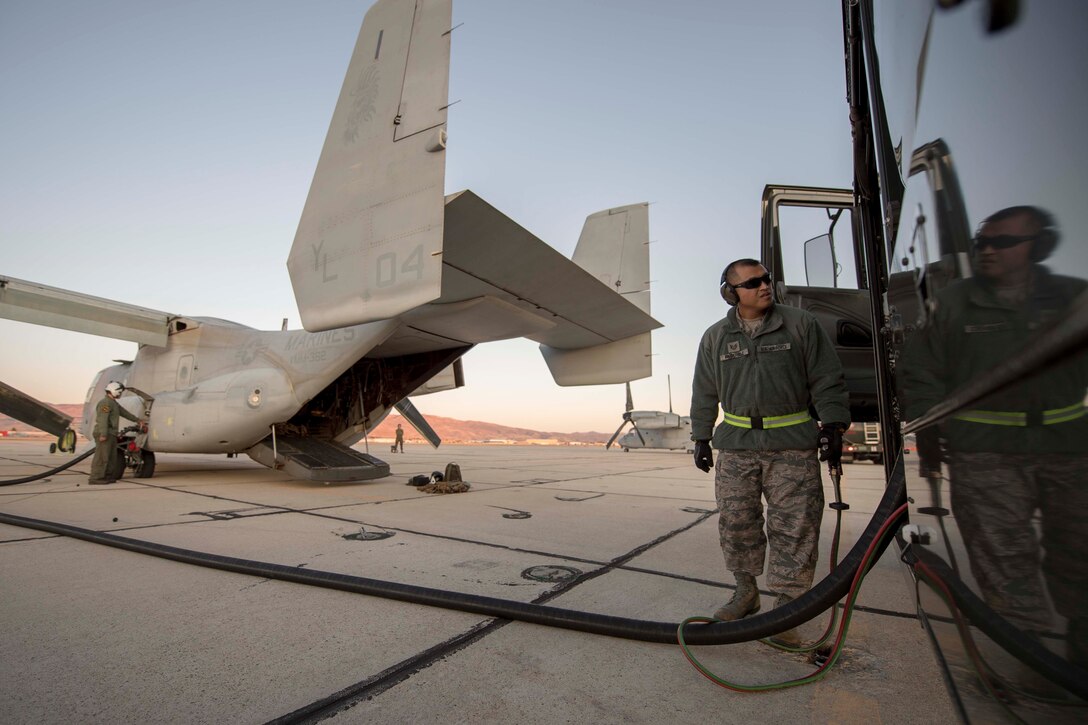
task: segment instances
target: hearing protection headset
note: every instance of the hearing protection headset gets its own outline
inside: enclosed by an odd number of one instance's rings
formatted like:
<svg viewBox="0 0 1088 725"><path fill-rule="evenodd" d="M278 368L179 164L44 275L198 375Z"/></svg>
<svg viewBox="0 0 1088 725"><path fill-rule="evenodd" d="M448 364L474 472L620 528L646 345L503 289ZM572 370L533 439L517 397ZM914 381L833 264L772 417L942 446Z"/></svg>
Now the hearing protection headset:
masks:
<svg viewBox="0 0 1088 725"><path fill-rule="evenodd" d="M987 224L1000 221L1017 216L1024 215L1032 219L1039 228L1034 237L1030 254L1031 262L1041 262L1050 256L1056 247L1060 238L1055 219L1052 214L1040 207L1029 205L1021 205L1004 208L992 214L982 221L979 226L979 231Z"/></svg>
<svg viewBox="0 0 1088 725"><path fill-rule="evenodd" d="M727 267L723 272L721 276L720 289L720 293L723 299L731 306L735 306L738 304L739 300L736 292L734 286L728 283L727 278L729 268Z"/></svg>
<svg viewBox="0 0 1088 725"><path fill-rule="evenodd" d="M1051 255L1056 247L1060 237L1054 217L1048 212L1038 207L1028 207L1033 213L1039 224L1040 229L1032 245L1031 258L1033 262L1041 262Z"/></svg>
<svg viewBox="0 0 1088 725"><path fill-rule="evenodd" d="M762 263L758 260L749 258L743 258L731 262L723 271L720 280L720 293L723 299L731 306L736 306L740 302L734 285L729 284L728 279L728 275L738 265L762 267Z"/></svg>

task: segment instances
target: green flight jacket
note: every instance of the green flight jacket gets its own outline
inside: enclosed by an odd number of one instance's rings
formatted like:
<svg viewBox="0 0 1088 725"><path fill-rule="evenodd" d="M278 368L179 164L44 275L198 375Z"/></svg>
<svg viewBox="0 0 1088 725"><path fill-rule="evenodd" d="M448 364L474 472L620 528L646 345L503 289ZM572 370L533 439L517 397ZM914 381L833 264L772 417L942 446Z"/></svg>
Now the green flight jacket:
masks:
<svg viewBox="0 0 1088 725"><path fill-rule="evenodd" d="M118 435L119 430L119 416L138 423L139 418L130 413L119 405L117 401L106 394L103 399L97 404L95 409L96 413L95 422L92 434L96 441L103 436L109 437Z"/></svg>
<svg viewBox="0 0 1088 725"><path fill-rule="evenodd" d="M1070 303L1088 287L1083 279L1051 274L1044 266L1035 265L1033 287L1025 304L1013 305L998 299L990 285L978 277L958 281L938 294L935 313L925 328L906 342L899 367L904 411L908 420L916 419L961 387L1032 345L1040 329L1068 314ZM966 452L1025 453L1082 453L1088 436L1088 420L1083 407L1088 381L1088 354L1078 353L971 404L941 424L949 450Z"/></svg>
<svg viewBox="0 0 1088 725"><path fill-rule="evenodd" d="M783 416L808 411L814 407L820 421L848 426L850 421L847 391L841 363L830 340L813 315L797 308L776 304L770 308L761 328L750 339L743 331L737 319L737 309L731 309L726 317L707 329L700 342L693 380L690 414L693 440L709 440L713 430L713 448L720 450L814 450L817 446L818 426L815 420L789 426L755 429L737 427L723 421L714 430L719 404L725 413L749 417Z"/></svg>

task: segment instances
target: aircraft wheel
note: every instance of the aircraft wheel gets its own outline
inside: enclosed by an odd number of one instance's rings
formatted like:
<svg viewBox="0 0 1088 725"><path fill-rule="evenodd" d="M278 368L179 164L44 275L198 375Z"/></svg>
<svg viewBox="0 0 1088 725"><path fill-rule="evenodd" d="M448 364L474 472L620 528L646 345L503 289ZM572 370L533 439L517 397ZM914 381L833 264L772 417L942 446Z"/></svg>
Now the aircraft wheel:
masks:
<svg viewBox="0 0 1088 725"><path fill-rule="evenodd" d="M49 448L49 452L52 454L56 453L57 447L56 443L51 443Z"/></svg>
<svg viewBox="0 0 1088 725"><path fill-rule="evenodd" d="M624 447L623 450L624 453L629 452L629 449L626 447Z"/></svg>
<svg viewBox="0 0 1088 725"><path fill-rule="evenodd" d="M155 454L151 451L145 450L141 452L141 460L134 470L134 477L139 478L152 478L155 468Z"/></svg>

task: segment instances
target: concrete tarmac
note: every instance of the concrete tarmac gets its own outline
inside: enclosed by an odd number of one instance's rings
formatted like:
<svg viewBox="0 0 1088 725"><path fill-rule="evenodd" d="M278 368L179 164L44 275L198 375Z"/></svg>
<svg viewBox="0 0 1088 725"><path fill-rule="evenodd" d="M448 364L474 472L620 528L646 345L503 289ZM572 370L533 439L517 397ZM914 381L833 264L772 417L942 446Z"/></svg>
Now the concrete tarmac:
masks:
<svg viewBox="0 0 1088 725"><path fill-rule="evenodd" d="M4 723L240 723L332 721L346 723L707 723L945 723L957 720L931 646L914 615L912 587L892 545L863 583L842 656L827 676L810 685L746 695L720 688L693 668L677 645L638 642L205 568L15 526L0 525L0 711ZM391 463L393 476L369 483L324 485L295 480L243 458L160 454L155 476L96 487L85 484L90 459L43 480L0 488L0 511L208 553L622 617L669 623L712 612L733 593L719 547L712 480L680 452L604 450L600 447L408 446L405 454L389 454L387 444L371 451ZM692 649L696 657L717 676L745 684L767 684L805 676L816 669L805 657L748 643ZM844 467L843 554L866 526L883 490L882 467L862 462ZM69 457L48 452L48 439L0 440L0 481L52 469ZM405 484L411 476L441 469L455 461L472 490L459 494L427 494ZM826 511L818 576L826 574L835 513ZM827 621L826 613L801 628L807 637L818 637ZM774 606L762 576L763 607Z"/></svg>

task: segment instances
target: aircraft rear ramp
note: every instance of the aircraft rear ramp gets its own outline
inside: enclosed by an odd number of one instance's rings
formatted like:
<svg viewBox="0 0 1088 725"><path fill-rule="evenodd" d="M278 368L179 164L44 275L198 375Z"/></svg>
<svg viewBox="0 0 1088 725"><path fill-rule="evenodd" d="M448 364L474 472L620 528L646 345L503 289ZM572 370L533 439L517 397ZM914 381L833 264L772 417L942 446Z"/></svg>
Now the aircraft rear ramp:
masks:
<svg viewBox="0 0 1088 725"><path fill-rule="evenodd" d="M277 437L274 447L271 435L257 444L246 453L254 460L271 468L281 469L295 478L326 483L369 480L389 476L389 464L373 456L331 441L305 437Z"/></svg>

